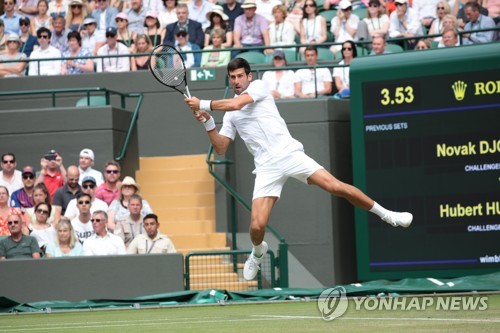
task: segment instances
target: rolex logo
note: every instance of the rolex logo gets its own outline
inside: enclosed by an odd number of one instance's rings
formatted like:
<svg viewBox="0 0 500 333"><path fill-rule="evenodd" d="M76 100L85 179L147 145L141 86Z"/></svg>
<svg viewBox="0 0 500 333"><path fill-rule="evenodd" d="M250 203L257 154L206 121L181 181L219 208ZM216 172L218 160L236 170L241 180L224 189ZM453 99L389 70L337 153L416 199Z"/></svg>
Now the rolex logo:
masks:
<svg viewBox="0 0 500 333"><path fill-rule="evenodd" d="M460 101L464 99L467 86L467 85L464 81L460 81L460 80L453 83L452 87L454 94L455 97L457 101Z"/></svg>

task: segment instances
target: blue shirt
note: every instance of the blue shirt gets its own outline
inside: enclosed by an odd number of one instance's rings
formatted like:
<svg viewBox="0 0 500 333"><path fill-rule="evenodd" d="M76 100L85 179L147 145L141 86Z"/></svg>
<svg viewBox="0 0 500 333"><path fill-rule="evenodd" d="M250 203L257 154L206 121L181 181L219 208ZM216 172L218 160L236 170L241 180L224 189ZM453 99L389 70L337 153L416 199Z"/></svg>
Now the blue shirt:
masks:
<svg viewBox="0 0 500 333"><path fill-rule="evenodd" d="M4 21L5 31L6 34L17 33L15 34L21 35L19 20L21 16L16 13L15 12L11 18L7 17L7 14L3 14L0 18Z"/></svg>
<svg viewBox="0 0 500 333"><path fill-rule="evenodd" d="M28 34L28 38L24 44L23 42L19 50L19 51L25 53L28 58L31 54L33 50L35 45L39 45L38 41L36 37L30 34L29 36Z"/></svg>

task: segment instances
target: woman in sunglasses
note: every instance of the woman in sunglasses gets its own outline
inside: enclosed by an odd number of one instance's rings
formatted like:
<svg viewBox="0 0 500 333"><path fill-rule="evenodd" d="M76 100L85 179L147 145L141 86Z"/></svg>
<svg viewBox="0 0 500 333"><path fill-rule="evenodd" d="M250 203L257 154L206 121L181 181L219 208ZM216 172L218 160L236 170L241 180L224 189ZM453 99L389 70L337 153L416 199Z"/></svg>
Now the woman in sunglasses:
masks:
<svg viewBox="0 0 500 333"><path fill-rule="evenodd" d="M338 92L335 96L342 98L350 96L350 66L344 67L335 67L333 71L333 78ZM347 41L342 44L341 52L343 60L337 65L350 65L352 61L357 55L357 50L355 45L353 41Z"/></svg>
<svg viewBox="0 0 500 333"><path fill-rule="evenodd" d="M319 13L316 2L313 0L306 0L304 6L302 23L300 27L300 40L301 44L320 44L325 42L327 38L327 31L326 20L321 16L317 14ZM306 47L301 47L299 52L304 53Z"/></svg>
<svg viewBox="0 0 500 333"><path fill-rule="evenodd" d="M57 224L55 229L57 234L55 242L48 243L46 249L46 257L60 257L75 256L79 256L83 255L83 249L81 244L78 240L72 225L69 219L63 217Z"/></svg>
<svg viewBox="0 0 500 333"><path fill-rule="evenodd" d="M35 206L40 203L44 203L50 206L51 202L50 194L48 190L44 183L40 183L35 186L33 192L33 202ZM25 212L26 225L30 225L34 221L36 220L36 215L35 210L37 210L33 207L31 208L27 208ZM51 210L47 222L53 225L54 221L54 210Z"/></svg>
<svg viewBox="0 0 500 333"><path fill-rule="evenodd" d="M82 0L71 0L65 19L66 19L66 28L67 28L73 31L80 31L84 20L87 15L87 7L83 4Z"/></svg>
<svg viewBox="0 0 500 333"><path fill-rule="evenodd" d="M136 39L137 35L135 32L131 32L128 28L128 15L125 13L118 13L115 20L117 27L117 41L124 45L128 48L130 53L135 52L135 45L134 43Z"/></svg>
<svg viewBox="0 0 500 333"><path fill-rule="evenodd" d="M55 242L56 238L56 232L54 228L48 221L52 208L50 204L40 203L35 206L35 219L28 227L31 231L30 236L34 237L37 241L42 253L45 253L46 246L50 243Z"/></svg>
<svg viewBox="0 0 500 333"><path fill-rule="evenodd" d="M20 210L17 208L9 207L8 203L9 199L9 192L6 186L0 186L0 236L9 236L10 232L8 228L8 223L7 225L9 215L13 214L17 214L22 215Z"/></svg>
<svg viewBox="0 0 500 333"><path fill-rule="evenodd" d="M432 23L430 28L428 32L428 36L429 35L441 34L444 29L443 25L444 19L445 16L451 13L451 9L447 1L439 1L436 5L436 18ZM441 41L442 37L438 36L433 38L434 41Z"/></svg>

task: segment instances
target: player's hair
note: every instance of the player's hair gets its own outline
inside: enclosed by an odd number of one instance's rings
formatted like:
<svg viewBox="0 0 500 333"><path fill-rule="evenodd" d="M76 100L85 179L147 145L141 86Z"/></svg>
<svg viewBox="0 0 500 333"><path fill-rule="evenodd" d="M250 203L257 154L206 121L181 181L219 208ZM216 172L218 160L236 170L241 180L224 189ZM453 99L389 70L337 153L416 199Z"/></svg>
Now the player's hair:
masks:
<svg viewBox="0 0 500 333"><path fill-rule="evenodd" d="M241 58L235 58L229 62L227 66L227 71L229 75L231 72L244 67L246 75L249 75L251 71L250 64L245 59Z"/></svg>

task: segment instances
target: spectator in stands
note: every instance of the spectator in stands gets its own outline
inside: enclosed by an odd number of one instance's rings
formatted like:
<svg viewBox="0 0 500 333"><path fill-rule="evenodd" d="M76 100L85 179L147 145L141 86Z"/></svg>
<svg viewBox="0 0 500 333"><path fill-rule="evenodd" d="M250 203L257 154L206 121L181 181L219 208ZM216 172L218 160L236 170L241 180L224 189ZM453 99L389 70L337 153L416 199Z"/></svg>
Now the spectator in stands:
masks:
<svg viewBox="0 0 500 333"><path fill-rule="evenodd" d="M51 34L50 45L57 49L62 53L68 50L67 35L71 30L65 27L66 21L63 16L57 15L52 21L53 29Z"/></svg>
<svg viewBox="0 0 500 333"><path fill-rule="evenodd" d="M51 202L51 198L48 190L44 183L39 183L34 186L33 193L33 207L25 209L25 215L26 226L29 226L32 222L36 220L35 206L40 203L44 203L50 206ZM48 223L53 224L56 222L55 217L55 212L51 208L51 211L47 221Z"/></svg>
<svg viewBox="0 0 500 333"><path fill-rule="evenodd" d="M325 0L323 4L323 9L325 10L338 9L338 5L340 1L341 0Z"/></svg>
<svg viewBox="0 0 500 333"><path fill-rule="evenodd" d="M423 39L423 38L419 40L418 41L415 47L415 50L424 50L429 49L431 48L430 41L427 39Z"/></svg>
<svg viewBox="0 0 500 333"><path fill-rule="evenodd" d="M78 169L79 169L80 178L79 182L81 186L85 177L90 176L94 178L98 187L105 181L103 175L100 171L93 169L95 162L95 156L93 150L88 148L85 148L80 151L79 158L79 165Z"/></svg>
<svg viewBox="0 0 500 333"><path fill-rule="evenodd" d="M117 32L118 33L117 40L120 44L121 43L127 47L131 53L135 52L135 45L134 43L138 35L134 32L131 32L128 28L128 17L126 13L120 13L116 16Z"/></svg>
<svg viewBox="0 0 500 333"><path fill-rule="evenodd" d="M457 16L457 22L459 29L464 29L466 23L468 23L470 19L467 16L465 12L465 6L464 6L458 11ZM471 2L476 3L479 7L480 14L484 16L489 16L489 10L482 6L481 7L480 0L469 0L467 3Z"/></svg>
<svg viewBox="0 0 500 333"><path fill-rule="evenodd" d="M8 233L11 235L0 240L0 259L27 258L40 258L40 249L35 238L23 234L22 229L22 219L21 214L10 214L7 219Z"/></svg>
<svg viewBox="0 0 500 333"><path fill-rule="evenodd" d="M408 7L407 0L395 0L396 4L396 10L390 14L390 25L389 36L392 38L398 38L420 36L423 34L422 27L417 14L413 9ZM415 45L416 41L414 40L406 40L409 49L413 49ZM398 42L398 44L404 44L404 42Z"/></svg>
<svg viewBox="0 0 500 333"><path fill-rule="evenodd" d="M17 165L16 158L14 153L9 152L2 154L0 168L1 166L0 177L0 185L4 186L8 189L9 193L12 193L23 187L22 175L21 171L16 169Z"/></svg>
<svg viewBox="0 0 500 333"><path fill-rule="evenodd" d="M24 209L34 207L33 198L33 194L36 176L35 170L30 166L25 166L22 170L22 176L23 188L19 189L12 193L10 200L10 206Z"/></svg>
<svg viewBox="0 0 500 333"><path fill-rule="evenodd" d="M335 81L335 85L338 91L337 96L342 98L350 96L350 66L345 66L343 67L335 67L333 71L333 77ZM342 44L341 52L343 60L339 62L339 65L350 65L353 59L357 57L357 51L356 46L353 41L347 41Z"/></svg>
<svg viewBox="0 0 500 333"><path fill-rule="evenodd" d="M294 85L295 73L291 70L286 70L285 68L287 64L284 52L281 50L275 50L273 57L273 66L281 70L270 71L266 71L262 76L262 80L269 89L271 93L275 99L294 98L295 87Z"/></svg>
<svg viewBox="0 0 500 333"><path fill-rule="evenodd" d="M89 195L91 198L91 213L98 210L107 210L108 206L105 202L99 199L95 198L96 180L91 176L86 176L83 180L82 188L82 192ZM77 216L79 213L77 205L77 199L72 199L68 204L64 216L72 219Z"/></svg>
<svg viewBox="0 0 500 333"><path fill-rule="evenodd" d="M316 2L313 0L306 0L304 5L303 12L303 18L301 22L300 29L300 42L303 44L320 44L326 42L327 38L327 31L326 20L322 16L318 15L318 10ZM299 52L304 53L305 52L305 48L301 47Z"/></svg>
<svg viewBox="0 0 500 333"><path fill-rule="evenodd" d="M48 29L52 29L52 18L48 13L48 4L47 0L38 0L37 7L37 9L38 15L34 17L31 21L31 27L32 31L38 31L39 28L44 27Z"/></svg>
<svg viewBox="0 0 500 333"><path fill-rule="evenodd" d="M37 183L43 182L47 188L50 194L50 198L52 199L56 190L64 185L66 181L66 170L63 164L63 160L61 156L54 150L50 150L41 160L41 170L37 179Z"/></svg>
<svg viewBox="0 0 500 333"><path fill-rule="evenodd" d="M76 31L80 32L82 29L84 20L87 16L87 7L83 4L82 0L70 0L69 9L67 13L65 18L66 22L66 28L72 31Z"/></svg>
<svg viewBox="0 0 500 333"><path fill-rule="evenodd" d="M15 33L11 33L8 37L7 42L7 53L1 54L0 57L0 61L25 60L27 59L26 53L18 52L21 44L19 36ZM0 77L15 77L24 76L27 62L20 61L17 62L0 63Z"/></svg>
<svg viewBox="0 0 500 333"><path fill-rule="evenodd" d="M79 172L78 167L72 165L67 168L67 182L55 192L54 197L52 202L52 206L54 213L55 220L58 221L65 213L68 205L70 201L76 198L79 194L83 192L79 184Z"/></svg>
<svg viewBox="0 0 500 333"><path fill-rule="evenodd" d="M130 0L130 4L131 8L129 8L126 12L128 19L128 29L132 32L137 34L141 34L144 29L144 22L146 17L147 9L143 4L143 0Z"/></svg>
<svg viewBox="0 0 500 333"><path fill-rule="evenodd" d="M7 42L8 34L5 34L5 28L4 23L0 18L0 55L3 54L7 53Z"/></svg>
<svg viewBox="0 0 500 333"><path fill-rule="evenodd" d="M82 0L85 9L89 16L91 14L98 6L98 0ZM86 15L85 17L87 17Z"/></svg>
<svg viewBox="0 0 500 333"><path fill-rule="evenodd" d="M83 26L79 34L82 36L82 48L90 51L92 55L97 55L97 51L106 43L105 33L102 31L97 29L96 20L92 17L88 17L83 21ZM99 58L94 61L99 61Z"/></svg>
<svg viewBox="0 0 500 333"><path fill-rule="evenodd" d="M91 221L95 234L86 239L83 245L83 251L84 255L89 256L116 255L127 254L123 240L119 237L106 230L108 217L105 211L97 211L92 214Z"/></svg>
<svg viewBox="0 0 500 333"><path fill-rule="evenodd" d="M25 16L29 16L31 20L38 14L38 10L37 6L38 2L37 0L22 0L17 4L16 9L19 15Z"/></svg>
<svg viewBox="0 0 500 333"><path fill-rule="evenodd" d="M459 28L457 19L455 16L448 14L443 17L442 23L442 27L440 31L441 34L445 29L454 29L458 31L459 31Z"/></svg>
<svg viewBox="0 0 500 333"><path fill-rule="evenodd" d="M278 5L282 5L282 2L279 0L256 0L256 2L257 8L256 13L265 17L270 24L274 22L273 9L274 7Z"/></svg>
<svg viewBox="0 0 500 333"><path fill-rule="evenodd" d="M211 44L203 49L206 50L211 50L211 52L203 52L202 54L200 67L219 67L226 66L229 62L231 58L231 51L222 51L222 44L224 39L225 33L223 29L216 28L211 31Z"/></svg>
<svg viewBox="0 0 500 333"><path fill-rule="evenodd" d="M234 23L236 18L239 16L244 14L244 11L242 7L241 9L241 4L235 0L226 0L224 4L222 6L224 12L228 17L228 24L234 28Z"/></svg>
<svg viewBox="0 0 500 333"><path fill-rule="evenodd" d="M196 21L202 25L203 30L208 27L210 23L207 17L208 12L212 11L214 4L206 0L193 0L188 3L189 19L195 21Z"/></svg>
<svg viewBox="0 0 500 333"><path fill-rule="evenodd" d="M497 25L497 27L500 20L500 1L496 0L484 0L482 1L482 5L488 12L488 16L494 20ZM496 32L499 33L499 31Z"/></svg>
<svg viewBox="0 0 500 333"><path fill-rule="evenodd" d="M383 36L385 39L388 33L390 23L389 18L382 10L379 0L370 0L368 4L368 9L365 17L359 22L357 34L358 40L364 40L368 41L372 40L376 36Z"/></svg>
<svg viewBox="0 0 500 333"><path fill-rule="evenodd" d="M411 6L415 11L422 26L429 29L432 23L436 17L436 7L439 1L440 0L412 0Z"/></svg>
<svg viewBox="0 0 500 333"><path fill-rule="evenodd" d="M262 46L269 46L270 44L268 25L267 20L262 15L256 14L256 5L255 0L245 0L242 6L244 10L244 14L236 18L233 35L234 45L235 48ZM268 49L263 52L269 54L273 52L273 49Z"/></svg>
<svg viewBox="0 0 500 333"><path fill-rule="evenodd" d="M115 161L111 160L106 163L104 167L105 172L104 174L105 182L98 186L95 192L95 197L104 201L109 206L114 199L119 199L120 195L120 191L119 187L120 181L121 168L119 163ZM151 47L151 45L148 46Z"/></svg>
<svg viewBox="0 0 500 333"><path fill-rule="evenodd" d="M51 37L51 32L49 29L42 27L37 32L37 36L40 47L33 51L30 56L30 61L29 65L29 69L28 76L35 76L39 75L43 76L47 75L59 75L61 70L61 60L52 60L48 61L43 59L61 58L61 51L54 47L49 44ZM42 61L33 61L35 60L42 60Z"/></svg>
<svg viewBox="0 0 500 333"><path fill-rule="evenodd" d="M207 18L211 24L205 29L204 48L207 48L210 44L211 32L215 29L222 29L224 32L222 48L229 48L232 46L233 38L233 28L228 22L228 17L223 11L222 7L218 5L215 5L212 10L207 13Z"/></svg>
<svg viewBox="0 0 500 333"><path fill-rule="evenodd" d="M384 37L380 36L375 36L372 41L372 53L371 51L370 55L378 55L391 53L391 52L386 50L386 41Z"/></svg>
<svg viewBox="0 0 500 333"><path fill-rule="evenodd" d="M160 10L158 19L159 19L161 27L165 29L167 25L173 23L177 21L176 6L177 8L178 1L176 0L163 0L162 2L164 7Z"/></svg>
<svg viewBox="0 0 500 333"><path fill-rule="evenodd" d="M39 45L36 37L30 33L31 29L30 20L28 17L21 17L19 21L20 28L21 32L20 39L21 44L20 51L28 57L30 56L35 46Z"/></svg>
<svg viewBox="0 0 500 333"><path fill-rule="evenodd" d="M174 23L167 25L165 37L162 44L166 44L174 46L176 34L181 30L187 31L189 37L189 41L191 44L195 44L202 48L204 44L204 35L201 24L188 18L189 13L187 5L183 4L179 4L176 11L178 20Z"/></svg>
<svg viewBox="0 0 500 333"><path fill-rule="evenodd" d="M288 0L283 3L287 9L288 14L287 15L287 21L291 23L295 29L295 33L300 36L301 27L301 23L303 16L303 12L305 0Z"/></svg>
<svg viewBox="0 0 500 333"><path fill-rule="evenodd" d="M492 29L496 26L493 19L480 13L480 8L478 4L474 2L468 2L464 8L465 13L469 22L464 26L464 31L471 33L462 34L462 41L464 45L466 45L492 42L495 32L493 31L472 32L475 30L488 29Z"/></svg>
<svg viewBox="0 0 500 333"><path fill-rule="evenodd" d="M66 17L65 16L68 10L68 0L50 0L49 5L48 14L54 19L58 16Z"/></svg>
<svg viewBox="0 0 500 333"><path fill-rule="evenodd" d="M113 7L109 7L109 0L99 0L99 8L94 9L92 12L92 16L96 21L98 30L105 31L109 27L117 27L116 24L115 19L118 13L117 9Z"/></svg>
<svg viewBox="0 0 500 333"><path fill-rule="evenodd" d="M15 12L15 8L16 4L16 0L5 0L3 3L3 10L4 14L0 16L0 24L3 30L5 30L1 32L7 34L13 33L20 34L19 20L21 16ZM2 45L1 40L0 41L0 45Z"/></svg>
<svg viewBox="0 0 500 333"><path fill-rule="evenodd" d="M154 11L148 11L146 14L146 18L144 24L145 30L144 28L144 33L149 36L153 47L160 45L165 36L165 29L161 28L160 23L158 19L158 14Z"/></svg>
<svg viewBox="0 0 500 333"><path fill-rule="evenodd" d="M31 230L30 235L36 239L41 250L44 254L47 244L52 243L56 240L56 233L54 228L51 223L48 222L48 219L51 213L51 205L44 203L40 203L35 206L35 219L28 225L28 229Z"/></svg>
<svg viewBox="0 0 500 333"><path fill-rule="evenodd" d="M55 228L57 236L55 242L47 244L45 256L49 258L50 257L58 257L79 256L83 255L83 248L81 244L76 237L74 230L70 221L66 218L62 218L57 224L56 228Z"/></svg>
<svg viewBox="0 0 500 333"><path fill-rule="evenodd" d="M198 45L192 44L188 41L189 35L183 30L181 30L176 33L176 49L181 53L184 60L184 64L186 68L196 67L200 66L201 59L201 55L198 53L194 54L189 51L191 51L200 49Z"/></svg>
<svg viewBox="0 0 500 333"><path fill-rule="evenodd" d="M130 71L130 60L128 56L123 56L124 55L129 55L130 53L129 49L121 43L117 43L117 28L109 27L106 32L106 37L107 43L98 49L97 56L122 55L121 57L114 57L104 58L98 59L97 64L97 72L126 72Z"/></svg>
<svg viewBox="0 0 500 333"><path fill-rule="evenodd" d="M130 197L135 194L140 194L140 190L139 186L132 177L127 176L123 180L120 189L120 199L116 199L110 204L108 212L109 216L109 220L108 227L111 231L115 229L115 221L118 221L124 218L130 214L128 207ZM144 198L142 201L142 207L141 214L146 215L153 212L148 202Z"/></svg>
<svg viewBox="0 0 500 333"><path fill-rule="evenodd" d="M176 253L175 247L172 241L167 236L160 233L159 230L159 224L157 215L153 214L149 214L144 217L143 223L146 234L138 234L129 245L127 249L127 254L155 254Z"/></svg>
<svg viewBox="0 0 500 333"><path fill-rule="evenodd" d="M142 206L142 196L135 194L130 197L128 202L129 214L121 220L116 221L116 226L114 232L114 234L120 237L124 241L126 248L130 244L135 237L140 234L143 234L144 229L143 224L143 219L145 215L141 214Z"/></svg>
<svg viewBox="0 0 500 333"><path fill-rule="evenodd" d="M76 198L76 206L78 210L78 215L71 220L71 224L75 232L77 239L82 243L88 238L94 234L94 230L90 221L91 219L92 196L86 193L79 193Z"/></svg>
<svg viewBox="0 0 500 333"><path fill-rule="evenodd" d="M137 36L135 43L136 54L141 54L150 53L152 50L152 44L150 38L146 34L142 34ZM139 55L131 58L131 70L133 71L144 70L148 70L149 66L149 55Z"/></svg>
<svg viewBox="0 0 500 333"><path fill-rule="evenodd" d="M295 40L296 36L295 28L293 26L290 22L286 21L287 15L287 11L285 5L277 5L272 9L272 13L274 17L274 22L269 25L270 45L277 46L281 46L294 45L296 44Z"/></svg>
<svg viewBox="0 0 500 333"><path fill-rule="evenodd" d="M62 61L61 70L61 75L68 75L81 74L94 71L94 63L89 57L93 56L90 50L81 47L82 40L79 32L73 31L68 34L68 40L69 50L63 53L64 60ZM77 59L66 59L72 57L80 57Z"/></svg>
<svg viewBox="0 0 500 333"><path fill-rule="evenodd" d="M7 222L9 215L18 213L21 214L21 212L18 208L10 207L8 206L9 200L9 192L6 186L0 185L0 236L6 236L10 234Z"/></svg>
<svg viewBox="0 0 500 333"><path fill-rule="evenodd" d="M331 93L332 85L332 79L330 71L326 68L304 68L296 71L294 83L295 87L295 96L302 98L314 98L318 95L328 95ZM313 44L305 48L305 57L307 66L316 66L318 58L317 49Z"/></svg>
<svg viewBox="0 0 500 333"><path fill-rule="evenodd" d="M334 36L336 43L342 43L348 40L357 41L357 31L360 20L358 16L352 13L353 8L351 2L347 0L342 0L339 4L339 8L337 11L337 15L333 18L331 22L331 26L330 30ZM338 45L332 45L329 49L335 54L342 48Z"/></svg>
<svg viewBox="0 0 500 333"><path fill-rule="evenodd" d="M432 35L441 34L443 30L443 21L446 15L449 15L451 11L450 7L447 1L442 0L437 3L436 8L436 18L432 23L429 30L428 31L428 35ZM433 40L438 42L441 40L441 36L437 36L439 37L434 37Z"/></svg>
<svg viewBox="0 0 500 333"><path fill-rule="evenodd" d="M442 41L442 45L441 43L437 46L440 47L453 47L461 45L459 43L458 34L455 29L448 29L443 32Z"/></svg>

